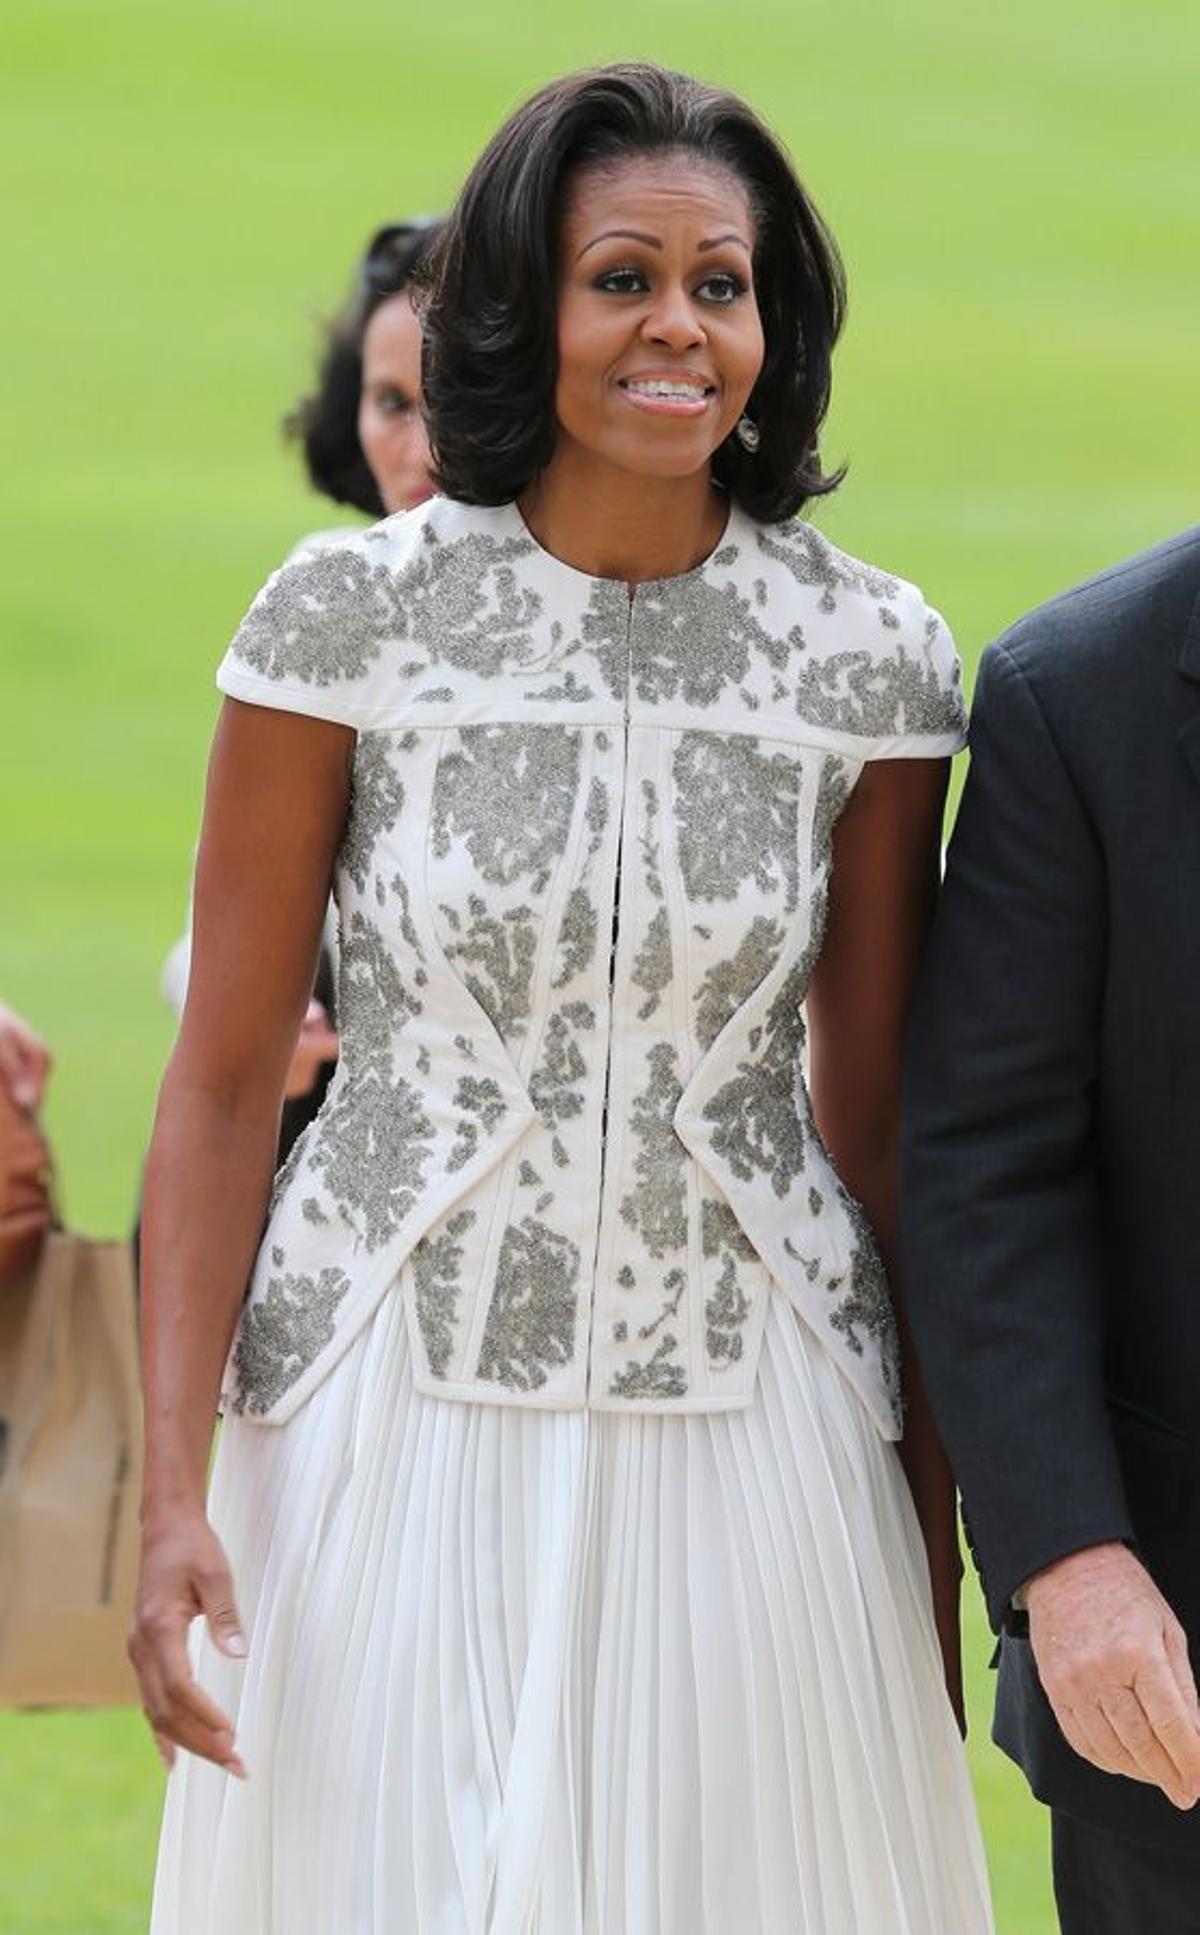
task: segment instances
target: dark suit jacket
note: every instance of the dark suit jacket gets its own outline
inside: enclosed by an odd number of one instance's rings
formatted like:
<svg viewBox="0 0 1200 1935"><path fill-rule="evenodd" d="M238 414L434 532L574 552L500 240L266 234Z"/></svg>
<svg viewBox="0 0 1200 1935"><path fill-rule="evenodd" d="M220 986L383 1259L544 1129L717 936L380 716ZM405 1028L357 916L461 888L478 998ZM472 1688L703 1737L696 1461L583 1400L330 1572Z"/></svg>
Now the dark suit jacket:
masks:
<svg viewBox="0 0 1200 1935"><path fill-rule="evenodd" d="M1200 1670L1200 528L1119 566L1025 618L985 654L976 691L970 768L910 1037L902 1205L905 1287L920 1357L956 1470L991 1616L1003 1630L995 1736L1050 1804L1144 1842L1200 1851L1200 1809L1180 1816L1156 1790L1094 1770L1067 1748L1041 1690L1027 1641L1005 1611L1017 1585L1056 1558L1100 1540L1133 1541L1187 1629Z"/></svg>

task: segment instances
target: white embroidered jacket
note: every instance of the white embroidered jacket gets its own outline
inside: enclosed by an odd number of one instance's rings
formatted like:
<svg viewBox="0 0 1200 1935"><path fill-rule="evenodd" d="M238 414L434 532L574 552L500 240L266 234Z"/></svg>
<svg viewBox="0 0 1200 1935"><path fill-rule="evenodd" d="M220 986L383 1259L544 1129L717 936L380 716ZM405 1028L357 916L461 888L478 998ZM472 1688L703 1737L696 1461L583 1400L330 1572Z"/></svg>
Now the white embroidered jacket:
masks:
<svg viewBox="0 0 1200 1935"><path fill-rule="evenodd" d="M227 1372L226 1403L264 1421L290 1417L387 1293L404 1297L419 1388L451 1399L611 1410L704 1411L750 1402L768 1297L782 1293L817 1331L888 1436L899 1430L894 1324L882 1268L861 1212L838 1180L812 1120L803 1074L803 995L821 940L834 826L868 758L951 754L965 738L957 662L946 629L913 587L849 559L804 522L758 527L735 509L716 553L689 574L636 587L582 575L536 545L515 507L479 510L441 499L286 565L256 598L220 668L218 685L236 699L342 721L358 731L351 809L339 855L341 1061L324 1106L282 1172Z"/></svg>

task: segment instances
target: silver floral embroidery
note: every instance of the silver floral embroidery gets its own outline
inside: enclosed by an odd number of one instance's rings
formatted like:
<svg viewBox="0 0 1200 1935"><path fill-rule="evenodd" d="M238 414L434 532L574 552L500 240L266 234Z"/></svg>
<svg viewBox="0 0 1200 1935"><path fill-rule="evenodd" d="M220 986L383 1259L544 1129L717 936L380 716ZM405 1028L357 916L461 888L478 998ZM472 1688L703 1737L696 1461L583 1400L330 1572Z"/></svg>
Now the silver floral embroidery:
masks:
<svg viewBox="0 0 1200 1935"><path fill-rule="evenodd" d="M405 790L390 760L388 740L381 733L361 733L355 751L349 807L338 859L361 892L365 890L380 839L395 825L404 804ZM416 743L416 735L409 733L399 741L400 750L407 751Z"/></svg>
<svg viewBox="0 0 1200 1935"><path fill-rule="evenodd" d="M703 1108L703 1117L715 1125L711 1145L738 1178L746 1182L765 1175L777 1197L782 1198L805 1166L800 1057L804 1036L801 1008L807 977L806 963L802 961L790 970L765 1015L759 1052L738 1062L736 1074L713 1094Z"/></svg>
<svg viewBox="0 0 1200 1935"><path fill-rule="evenodd" d="M572 889L565 908L559 935L559 965L552 984L555 989L561 989L586 970L594 956L598 934L598 915L586 887L578 886Z"/></svg>
<svg viewBox="0 0 1200 1935"><path fill-rule="evenodd" d="M650 1019L658 1009L663 991L670 985L673 974L672 953L669 920L665 907L660 907L654 915L632 967L631 979L648 997L638 1008L638 1018L643 1021Z"/></svg>
<svg viewBox="0 0 1200 1935"><path fill-rule="evenodd" d="M443 904L441 911L450 931L444 950L449 961L460 970L465 984L507 1044L524 1035L530 1014L532 980L537 953L538 929L533 909L523 904L497 915L490 913L482 897L473 893L468 897L466 922L453 907Z"/></svg>
<svg viewBox="0 0 1200 1935"><path fill-rule="evenodd" d="M706 1196L702 1201L701 1225L702 1254L713 1259L725 1250L744 1260L754 1260L757 1255L753 1245L742 1229L731 1206L727 1203Z"/></svg>
<svg viewBox="0 0 1200 1935"><path fill-rule="evenodd" d="M835 653L809 662L796 678L796 712L805 720L828 729L872 737L910 734L939 735L965 730L965 709L956 673L951 683L930 657L915 658L897 646L888 658L880 658L865 649Z"/></svg>
<svg viewBox="0 0 1200 1935"><path fill-rule="evenodd" d="M315 1124L316 1134L308 1167L323 1180L342 1216L370 1253L390 1237L412 1209L423 1187L424 1167L431 1158L435 1133L418 1090L392 1070L392 1047L396 1031L421 1010L421 1002L404 981L396 958L381 931L358 909L343 923L338 1008L341 1024L341 1068Z"/></svg>
<svg viewBox="0 0 1200 1935"><path fill-rule="evenodd" d="M616 580L597 580L592 581L588 606L582 617L581 632L584 643L594 651L597 667L612 696L623 699L627 693L630 627L632 622L632 604L624 585Z"/></svg>
<svg viewBox="0 0 1200 1935"><path fill-rule="evenodd" d="M721 1271L714 1289L706 1299L706 1352L711 1365L717 1368L742 1361L744 1347L743 1330L752 1309L738 1275L738 1262L756 1262L758 1253L742 1229L730 1205L707 1196L702 1203L701 1233L703 1254L709 1259L722 1258Z"/></svg>
<svg viewBox="0 0 1200 1935"><path fill-rule="evenodd" d="M595 1027L595 1016L590 1006L582 1002L568 1002L551 1014L547 1022L540 1060L529 1081L529 1093L546 1129L552 1133L564 1123L577 1117L583 1110L587 1062L576 1038L578 1032ZM569 1158L557 1137L554 1158L559 1167L566 1166Z"/></svg>
<svg viewBox="0 0 1200 1935"><path fill-rule="evenodd" d="M638 698L647 703L679 700L698 707L712 707L726 695L734 696L746 679L755 653L780 667L788 663L789 643L766 629L732 579L717 584L708 572L699 571L665 583L642 587L636 601L633 637L634 684ZM719 555L727 565L737 559L736 547L729 546Z"/></svg>
<svg viewBox="0 0 1200 1935"><path fill-rule="evenodd" d="M881 600L894 599L899 593L899 582L889 575L853 559L840 551L812 526L795 519L784 527L758 528L757 539L760 550L787 569L798 584L821 590L820 610L827 615L837 610L838 594L845 592Z"/></svg>
<svg viewBox="0 0 1200 1935"><path fill-rule="evenodd" d="M859 1202L843 1189L838 1197L849 1221L853 1236L848 1285L830 1315L830 1324L856 1356L864 1355L863 1336L869 1337L879 1349L887 1397L897 1418L902 1412L899 1353L895 1314L885 1271L873 1233ZM843 1279L833 1278L827 1287L834 1292L842 1288Z"/></svg>
<svg viewBox="0 0 1200 1935"><path fill-rule="evenodd" d="M509 1224L502 1242L478 1366L479 1377L519 1390L533 1390L543 1385L550 1370L568 1363L572 1355L580 1261L578 1246L534 1217L526 1215L519 1225Z"/></svg>
<svg viewBox="0 0 1200 1935"><path fill-rule="evenodd" d="M482 677L496 677L508 663L515 668L528 667L538 656L533 630L542 613L542 600L532 588L521 584L516 568L537 551L531 539L521 537L499 538L488 532L470 532L448 544L442 542L427 527L423 547L415 559L394 575L392 594L404 620L401 635L424 650L432 664L445 664Z"/></svg>
<svg viewBox="0 0 1200 1935"><path fill-rule="evenodd" d="M621 1371L614 1373L610 1383L610 1394L628 1400L647 1400L678 1399L687 1395L688 1386L684 1367L673 1358L679 1347L679 1341L673 1332L664 1334L652 1356L643 1364L631 1361Z"/></svg>
<svg viewBox="0 0 1200 1935"><path fill-rule="evenodd" d="M660 844L657 822L660 809L658 791L653 781L645 777L641 783L644 806L644 828L641 837L644 875L647 889L658 900L664 900L665 892L662 878Z"/></svg>
<svg viewBox="0 0 1200 1935"><path fill-rule="evenodd" d="M259 675L272 680L291 680L323 687L340 680L362 678L400 622L390 591L391 579L385 567L371 564L359 551L341 546L303 556L280 572L257 597L233 640L231 652Z"/></svg>
<svg viewBox="0 0 1200 1935"><path fill-rule="evenodd" d="M477 1212L464 1207L451 1214L441 1231L421 1239L414 1247L412 1254L416 1314L430 1369L435 1377L445 1378L452 1355L459 1297L461 1293L461 1275L464 1246L461 1239L477 1220Z"/></svg>
<svg viewBox="0 0 1200 1935"><path fill-rule="evenodd" d="M232 1405L235 1412L262 1415L272 1410L328 1345L334 1336L336 1310L351 1287L349 1277L339 1268L323 1268L316 1276L286 1271L283 1251L276 1248L271 1255L277 1273L269 1277L264 1296L244 1308L233 1356L236 1390Z"/></svg>
<svg viewBox="0 0 1200 1935"><path fill-rule="evenodd" d="M507 886L518 878L529 877L533 894L542 893L565 846L578 785L581 742L579 733L559 726L503 725L464 727L458 732L458 749L443 756L438 768L433 805L433 850L440 858L449 853L455 834L464 839L479 876L490 885Z"/></svg>
<svg viewBox="0 0 1200 1935"><path fill-rule="evenodd" d="M466 1165L478 1152L481 1132L490 1136L498 1128L507 1113L507 1106L498 1083L493 1078L468 1075L459 1078L454 1095L454 1106L460 1113L456 1129L456 1138L446 1162L446 1171L451 1174Z"/></svg>
<svg viewBox="0 0 1200 1935"><path fill-rule="evenodd" d="M682 1089L677 1069L677 1053L670 1043L659 1041L652 1045L647 1055L648 1079L644 1090L633 1100L629 1126L641 1145L632 1165L638 1182L621 1202L621 1215L629 1227L639 1231L650 1253L660 1259L687 1242L686 1153L672 1122Z"/></svg>
<svg viewBox="0 0 1200 1935"><path fill-rule="evenodd" d="M582 681L573 669L567 668L560 684L534 688L524 693L526 698L540 702L561 701L568 703L585 703L593 700L596 696L593 688Z"/></svg>
<svg viewBox="0 0 1200 1935"><path fill-rule="evenodd" d="M750 880L764 893L778 893L782 886L786 911L796 908L798 888L797 818L800 772L795 757L782 752L762 753L757 740L745 735L724 736L706 732L683 733L674 756L679 856L690 900L734 899Z"/></svg>
<svg viewBox="0 0 1200 1935"><path fill-rule="evenodd" d="M750 998L774 966L783 947L785 931L779 922L760 915L755 917L733 957L710 966L695 994L696 1007L695 1026L697 1038L703 1048L709 1048L730 1019Z"/></svg>
<svg viewBox="0 0 1200 1935"><path fill-rule="evenodd" d="M743 1332L751 1307L738 1279L736 1262L732 1256L726 1256L716 1288L706 1300L706 1349L709 1360L715 1365L740 1362L744 1346Z"/></svg>

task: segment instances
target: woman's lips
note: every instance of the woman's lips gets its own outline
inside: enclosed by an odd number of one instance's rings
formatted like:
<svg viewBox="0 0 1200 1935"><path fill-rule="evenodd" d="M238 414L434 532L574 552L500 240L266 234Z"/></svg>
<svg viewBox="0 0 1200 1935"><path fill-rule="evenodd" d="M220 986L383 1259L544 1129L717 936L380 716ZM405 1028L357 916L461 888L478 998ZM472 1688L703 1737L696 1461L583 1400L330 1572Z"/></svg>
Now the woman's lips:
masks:
<svg viewBox="0 0 1200 1935"><path fill-rule="evenodd" d="M699 378L645 376L622 379L618 386L624 395L635 407L652 413L673 416L695 417L704 413L715 398L715 388Z"/></svg>

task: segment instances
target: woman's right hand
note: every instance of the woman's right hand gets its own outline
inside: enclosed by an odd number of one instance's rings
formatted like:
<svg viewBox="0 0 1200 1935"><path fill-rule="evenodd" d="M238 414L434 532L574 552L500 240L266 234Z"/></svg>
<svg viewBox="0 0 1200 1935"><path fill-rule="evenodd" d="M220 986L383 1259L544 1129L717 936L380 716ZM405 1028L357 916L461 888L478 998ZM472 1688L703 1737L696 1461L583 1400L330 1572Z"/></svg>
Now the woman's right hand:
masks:
<svg viewBox="0 0 1200 1935"><path fill-rule="evenodd" d="M143 1706L165 1766L172 1767L178 1747L209 1760L243 1780L247 1772L236 1750L233 1724L193 1677L187 1649L187 1632L194 1617L205 1616L214 1643L229 1659L244 1660L247 1650L236 1607L231 1573L223 1548L201 1510L173 1512L144 1527L141 1568L128 1651L141 1687Z"/></svg>

